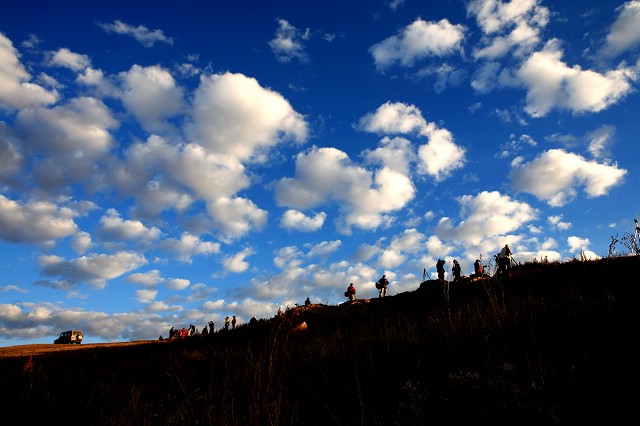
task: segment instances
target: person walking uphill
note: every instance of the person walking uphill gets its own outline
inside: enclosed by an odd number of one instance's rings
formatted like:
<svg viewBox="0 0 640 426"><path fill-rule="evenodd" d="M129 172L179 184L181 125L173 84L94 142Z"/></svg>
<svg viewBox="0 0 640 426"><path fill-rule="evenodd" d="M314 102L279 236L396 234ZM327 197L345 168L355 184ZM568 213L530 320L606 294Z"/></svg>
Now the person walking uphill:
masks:
<svg viewBox="0 0 640 426"><path fill-rule="evenodd" d="M356 289L352 282L350 283L346 291L345 292L345 297L346 297L351 301L355 300L356 298Z"/></svg>
<svg viewBox="0 0 640 426"><path fill-rule="evenodd" d="M389 282L384 274L383 274L381 278L377 281L376 286L377 289L379 289L379 297L385 297L387 289Z"/></svg>
<svg viewBox="0 0 640 426"><path fill-rule="evenodd" d="M444 268L445 262L443 259L439 259L436 264L436 268L439 280L444 280L444 276L445 272Z"/></svg>

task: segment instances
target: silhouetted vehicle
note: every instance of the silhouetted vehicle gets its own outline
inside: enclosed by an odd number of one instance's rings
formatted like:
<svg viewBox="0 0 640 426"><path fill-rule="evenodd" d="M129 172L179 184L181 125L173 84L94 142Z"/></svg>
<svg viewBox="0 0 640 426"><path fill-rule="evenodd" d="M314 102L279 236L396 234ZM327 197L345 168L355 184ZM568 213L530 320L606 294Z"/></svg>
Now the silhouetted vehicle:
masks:
<svg viewBox="0 0 640 426"><path fill-rule="evenodd" d="M68 331L62 332L58 338L54 340L54 344L81 344L83 338L83 334L81 330L70 330Z"/></svg>

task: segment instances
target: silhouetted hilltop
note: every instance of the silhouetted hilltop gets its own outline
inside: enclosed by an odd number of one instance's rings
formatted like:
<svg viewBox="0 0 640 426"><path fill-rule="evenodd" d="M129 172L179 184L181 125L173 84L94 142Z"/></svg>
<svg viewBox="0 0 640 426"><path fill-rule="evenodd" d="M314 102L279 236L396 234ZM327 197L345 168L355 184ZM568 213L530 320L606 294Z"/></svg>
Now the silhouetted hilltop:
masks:
<svg viewBox="0 0 640 426"><path fill-rule="evenodd" d="M137 345L56 352L30 356L0 358L0 402L7 424L49 423L107 425L164 425L168 424L257 425L376 425L473 424L480 422L505 425L575 424L581 422L615 424L638 416L640 345L636 336L640 320L640 258L631 256L581 262L520 264L499 279L486 277L453 283L434 280L416 284L416 290L382 298L362 299L333 306L316 304L289 309L278 316L207 336Z"/></svg>

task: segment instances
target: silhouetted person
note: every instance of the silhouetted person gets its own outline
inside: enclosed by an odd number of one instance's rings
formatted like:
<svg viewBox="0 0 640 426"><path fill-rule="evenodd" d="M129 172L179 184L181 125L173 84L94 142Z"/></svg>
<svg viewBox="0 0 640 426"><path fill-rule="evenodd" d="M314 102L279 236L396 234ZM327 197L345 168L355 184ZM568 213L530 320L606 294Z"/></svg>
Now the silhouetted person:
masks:
<svg viewBox="0 0 640 426"><path fill-rule="evenodd" d="M232 329L236 329L237 322L236 317L235 315L234 315L231 321Z"/></svg>
<svg viewBox="0 0 640 426"><path fill-rule="evenodd" d="M460 280L461 276L461 269L460 265L457 260L456 261L454 258L453 263L452 271L454 279L453 281L457 281Z"/></svg>
<svg viewBox="0 0 640 426"><path fill-rule="evenodd" d="M436 264L436 268L439 280L444 280L445 271L444 268L445 262L443 259L439 259Z"/></svg>
<svg viewBox="0 0 640 426"><path fill-rule="evenodd" d="M212 334L214 333L214 321L210 320L212 321L209 321L208 326L209 324L209 333Z"/></svg>
<svg viewBox="0 0 640 426"><path fill-rule="evenodd" d="M305 305L310 305L311 303L310 299L308 296L307 299L305 301Z"/></svg>
<svg viewBox="0 0 640 426"><path fill-rule="evenodd" d="M381 278L378 281L375 288L379 289L379 297L385 297L386 295L387 289L389 282L385 275L383 274Z"/></svg>
<svg viewBox="0 0 640 426"><path fill-rule="evenodd" d="M511 257L512 253L510 249L508 244L506 244L497 256L496 260L498 264L498 269L497 273L501 274L501 273L505 272L510 268L511 262Z"/></svg>
<svg viewBox="0 0 640 426"><path fill-rule="evenodd" d="M356 289L352 282L350 283L346 291L345 292L345 297L346 297L351 301L355 300L356 298Z"/></svg>
<svg viewBox="0 0 640 426"><path fill-rule="evenodd" d="M474 274L477 276L482 276L483 272L483 268L479 259L477 259L474 263Z"/></svg>
<svg viewBox="0 0 640 426"><path fill-rule="evenodd" d="M231 321L229 316L226 316L224 323L224 329L227 330L229 329L230 323Z"/></svg>

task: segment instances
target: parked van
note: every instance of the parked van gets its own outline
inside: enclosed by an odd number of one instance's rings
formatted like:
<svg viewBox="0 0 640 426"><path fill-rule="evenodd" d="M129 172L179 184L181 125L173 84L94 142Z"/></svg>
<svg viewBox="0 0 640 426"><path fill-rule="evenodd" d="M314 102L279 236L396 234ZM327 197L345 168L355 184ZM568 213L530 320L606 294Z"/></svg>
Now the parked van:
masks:
<svg viewBox="0 0 640 426"><path fill-rule="evenodd" d="M83 334L81 330L70 330L61 333L59 337L55 341L54 339L54 344L81 344L83 338Z"/></svg>

